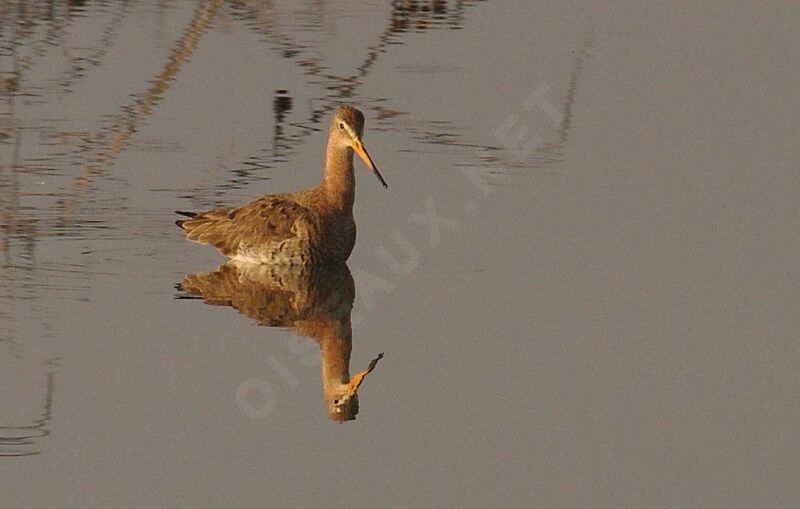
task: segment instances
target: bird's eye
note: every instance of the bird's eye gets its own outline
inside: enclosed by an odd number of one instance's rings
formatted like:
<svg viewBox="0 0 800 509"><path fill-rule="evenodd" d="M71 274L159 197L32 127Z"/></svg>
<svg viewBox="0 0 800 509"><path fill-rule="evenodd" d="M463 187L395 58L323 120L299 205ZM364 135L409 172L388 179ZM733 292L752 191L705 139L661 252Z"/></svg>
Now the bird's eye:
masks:
<svg viewBox="0 0 800 509"><path fill-rule="evenodd" d="M343 130L344 130L345 126L343 122L340 122L339 124L339 128Z"/></svg>
<svg viewBox="0 0 800 509"><path fill-rule="evenodd" d="M336 404L338 404L340 400L338 399L334 399L333 403Z"/></svg>

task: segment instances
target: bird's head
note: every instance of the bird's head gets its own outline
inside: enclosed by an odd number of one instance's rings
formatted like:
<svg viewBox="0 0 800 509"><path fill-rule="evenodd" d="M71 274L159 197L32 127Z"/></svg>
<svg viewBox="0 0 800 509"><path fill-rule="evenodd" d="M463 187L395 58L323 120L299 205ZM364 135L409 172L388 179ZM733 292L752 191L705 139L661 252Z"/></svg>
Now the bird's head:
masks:
<svg viewBox="0 0 800 509"><path fill-rule="evenodd" d="M334 115L330 130L331 134L331 141L337 145L346 147L353 150L373 172L384 187L389 187L373 162L363 143L362 138L364 127L364 117L361 111L350 106L345 105L338 108Z"/></svg>

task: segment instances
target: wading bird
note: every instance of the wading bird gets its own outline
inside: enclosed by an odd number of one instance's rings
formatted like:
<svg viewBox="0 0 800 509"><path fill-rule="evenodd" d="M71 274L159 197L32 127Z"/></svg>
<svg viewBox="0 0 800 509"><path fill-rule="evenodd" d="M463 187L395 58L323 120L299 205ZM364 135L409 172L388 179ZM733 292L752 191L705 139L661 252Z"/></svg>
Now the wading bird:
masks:
<svg viewBox="0 0 800 509"><path fill-rule="evenodd" d="M175 211L189 218L175 221L185 232L188 240L214 246L224 255L238 261L293 266L325 265L345 263L355 245L356 227L353 215L353 206L355 194L355 180L353 168L353 155L357 153L385 187L388 187L363 145L364 116L359 110L349 106L342 106L335 112L329 131L324 177L320 185L298 192L263 196L239 208L218 208L199 213Z"/></svg>

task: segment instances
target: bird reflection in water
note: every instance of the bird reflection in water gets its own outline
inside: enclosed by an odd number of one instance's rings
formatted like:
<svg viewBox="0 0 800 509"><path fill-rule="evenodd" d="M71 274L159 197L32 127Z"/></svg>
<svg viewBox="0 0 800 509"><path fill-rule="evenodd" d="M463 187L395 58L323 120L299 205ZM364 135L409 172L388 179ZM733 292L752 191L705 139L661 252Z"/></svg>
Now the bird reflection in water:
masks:
<svg viewBox="0 0 800 509"><path fill-rule="evenodd" d="M379 354L366 369L351 377L349 368L352 345L351 313L355 295L354 281L347 266L291 268L228 261L215 271L188 275L177 286L179 290L201 298L208 304L232 307L255 320L258 325L286 328L301 336L310 338L318 343L321 355L321 373L323 390L329 417L338 422L354 420L359 410L358 392L366 376L373 371L383 354Z"/></svg>

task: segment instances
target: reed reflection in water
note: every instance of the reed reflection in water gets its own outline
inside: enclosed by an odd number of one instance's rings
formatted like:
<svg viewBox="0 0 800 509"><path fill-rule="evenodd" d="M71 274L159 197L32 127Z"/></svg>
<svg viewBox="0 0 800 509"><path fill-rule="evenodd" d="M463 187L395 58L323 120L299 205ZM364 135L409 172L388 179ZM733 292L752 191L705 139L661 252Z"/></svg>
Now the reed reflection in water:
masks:
<svg viewBox="0 0 800 509"><path fill-rule="evenodd" d="M228 261L215 271L188 275L177 287L188 294L202 298L207 304L231 307L252 318L260 326L287 328L300 336L311 338L318 343L321 355L321 372L323 391L329 417L334 421L343 422L355 419L359 411L358 391L366 376L371 373L384 354L379 354L365 370L350 377L350 360L352 348L352 332L351 315L355 294L355 285L349 269L346 265L321 268L285 268Z"/></svg>
<svg viewBox="0 0 800 509"><path fill-rule="evenodd" d="M31 456L40 454L43 440L50 435L50 427L53 411L53 397L55 389L55 361L50 359L42 362L38 359L28 359L23 356L0 356L0 386L3 390L0 394L0 457L14 457Z"/></svg>

